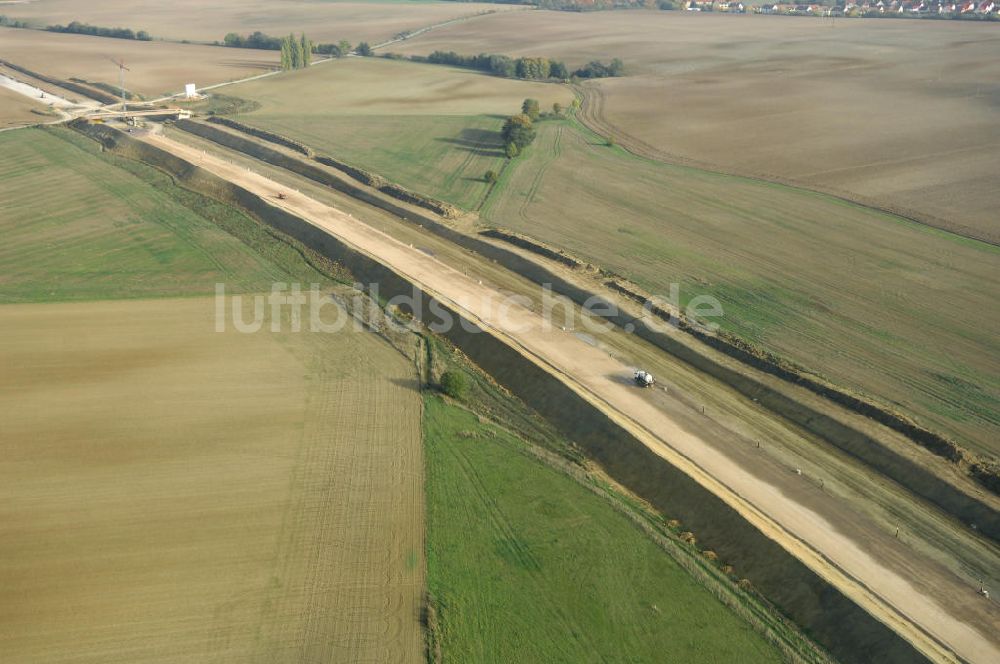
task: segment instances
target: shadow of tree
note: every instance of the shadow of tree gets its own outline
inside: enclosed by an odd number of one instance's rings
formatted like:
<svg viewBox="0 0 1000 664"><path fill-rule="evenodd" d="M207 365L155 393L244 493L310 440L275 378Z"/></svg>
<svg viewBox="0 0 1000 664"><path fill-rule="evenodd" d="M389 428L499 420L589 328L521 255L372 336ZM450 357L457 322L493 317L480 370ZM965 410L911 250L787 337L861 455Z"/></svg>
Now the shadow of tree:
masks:
<svg viewBox="0 0 1000 664"><path fill-rule="evenodd" d="M494 131L477 128L464 128L457 137L439 137L434 140L451 144L478 155L492 157L504 156L502 137L499 131Z"/></svg>

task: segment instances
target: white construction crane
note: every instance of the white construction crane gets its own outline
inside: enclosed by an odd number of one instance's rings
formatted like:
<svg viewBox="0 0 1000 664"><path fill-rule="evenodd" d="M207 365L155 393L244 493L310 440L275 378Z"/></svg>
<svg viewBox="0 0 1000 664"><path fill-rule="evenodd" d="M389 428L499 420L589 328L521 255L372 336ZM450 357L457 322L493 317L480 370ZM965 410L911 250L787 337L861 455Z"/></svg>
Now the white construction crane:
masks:
<svg viewBox="0 0 1000 664"><path fill-rule="evenodd" d="M119 79L122 109L123 113L127 112L125 85L125 71L130 71L126 66L122 60L111 58L109 59L119 67Z"/></svg>

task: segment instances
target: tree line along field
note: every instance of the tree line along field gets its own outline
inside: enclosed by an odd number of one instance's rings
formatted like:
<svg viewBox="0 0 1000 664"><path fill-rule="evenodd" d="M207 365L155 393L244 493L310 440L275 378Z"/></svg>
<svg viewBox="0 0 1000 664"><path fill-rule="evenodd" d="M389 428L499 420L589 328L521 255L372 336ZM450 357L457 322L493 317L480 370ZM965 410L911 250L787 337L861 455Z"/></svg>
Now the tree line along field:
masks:
<svg viewBox="0 0 1000 664"><path fill-rule="evenodd" d="M622 515L573 480L527 456L522 440L435 396L425 398L425 432L428 475L428 584L435 606L435 640L445 661L488 662L535 661L638 661L769 662L783 661L777 651L709 594Z"/></svg>
<svg viewBox="0 0 1000 664"><path fill-rule="evenodd" d="M997 248L815 193L641 159L613 146L571 121L541 121L538 140L509 169L481 213L486 222L521 231L630 278L650 292L668 296L671 283L679 283L682 303L702 293L717 298L724 309L721 327L854 390L873 395L975 449L995 454L1000 413L995 409L1000 391L997 341L992 332L1000 322L992 302L1000 291L1000 252Z"/></svg>
<svg viewBox="0 0 1000 664"><path fill-rule="evenodd" d="M769 179L794 182L904 214L936 226L997 243L1000 237L993 212L999 202L994 180L1000 162L997 127L1000 104L1000 75L992 64L1000 57L994 26L960 21L825 20L637 10L593 13L537 12L491 16L471 23L450 25L390 48L401 53L425 55L435 50L541 56L564 60L571 69L593 59L623 58L628 76L586 84L601 95L594 112L604 134L612 133L618 142L652 158Z"/></svg>
<svg viewBox="0 0 1000 664"><path fill-rule="evenodd" d="M221 41L229 31L244 34L260 31L276 36L306 30L313 40L334 43L344 38L355 44L361 41L377 43L391 39L400 33L484 12L498 12L517 8L489 3L439 2L432 0L365 0L326 2L314 2L307 0L286 0L276 3L265 0L220 0L207 4L198 0L179 0L165 9L162 2L143 0L132 2L117 0L82 4L73 0L46 0L42 2L3 4L3 14L14 20L26 21L33 25L67 24L74 20L100 26L146 30L154 39L185 40L204 42Z"/></svg>
<svg viewBox="0 0 1000 664"><path fill-rule="evenodd" d="M98 83L113 93L119 89L119 70L113 60L124 61L129 69L126 73L125 86L128 91L150 99L182 93L186 83L194 83L200 87L244 78L277 69L280 55L274 51L224 48L211 46L153 41L141 41L0 27L0 58L37 73L62 80L77 79Z"/></svg>
<svg viewBox="0 0 1000 664"><path fill-rule="evenodd" d="M505 161L499 133L504 117L519 111L524 98L536 97L545 109L557 101L567 107L574 96L563 86L495 78L480 73L447 67L371 58L352 58L261 80L242 83L225 88L226 94L260 103L260 109L239 115L241 121L296 139L321 152L374 171L406 187L469 209L475 207L489 188L482 175L488 170L499 170Z"/></svg>

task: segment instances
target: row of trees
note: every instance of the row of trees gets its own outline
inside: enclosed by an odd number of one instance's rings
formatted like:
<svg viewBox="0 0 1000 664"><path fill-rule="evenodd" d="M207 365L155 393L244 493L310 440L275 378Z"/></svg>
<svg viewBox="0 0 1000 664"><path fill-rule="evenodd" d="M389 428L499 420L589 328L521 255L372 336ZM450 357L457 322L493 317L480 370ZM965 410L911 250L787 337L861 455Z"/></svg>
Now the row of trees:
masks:
<svg viewBox="0 0 1000 664"><path fill-rule="evenodd" d="M652 8L652 0L486 0L498 4L511 4L535 6L543 9L580 12L606 10L621 8Z"/></svg>
<svg viewBox="0 0 1000 664"><path fill-rule="evenodd" d="M294 66L285 67L285 49L289 49L288 59L290 63L294 60L296 47L292 47L288 38L274 37L258 31L244 37L234 32L228 33L220 44L227 47L248 48L267 50L282 51L282 67L288 69L298 68ZM303 47L303 54L315 53L335 57L343 57L352 51L352 44L346 40L340 40L337 44L315 43L309 42Z"/></svg>
<svg viewBox="0 0 1000 664"><path fill-rule="evenodd" d="M624 71L624 64L620 59L615 58L606 64L599 61L592 61L583 67L575 71L573 75L578 78L592 78L615 77L623 75Z"/></svg>
<svg viewBox="0 0 1000 664"><path fill-rule="evenodd" d="M336 44L329 43L327 44L318 44L314 45L314 53L326 55L332 57L343 57L350 53L352 49L352 46L350 42L346 40L341 40Z"/></svg>
<svg viewBox="0 0 1000 664"><path fill-rule="evenodd" d="M488 54L481 54L473 56L464 56L452 51L436 51L427 56L410 56L413 61L456 66L484 71L501 77L535 80L557 79L564 80L574 77L583 78L595 78L621 76L624 72L624 65L620 59L616 58L605 64L599 61L593 61L571 73L562 62L545 58L533 57L512 58L504 55Z"/></svg>
<svg viewBox="0 0 1000 664"><path fill-rule="evenodd" d="M483 54L472 56L464 56L452 51L436 51L427 56L411 56L411 60L436 64L442 64L479 70L503 77L541 80L551 78L569 79L568 71L563 63L543 58L519 58L515 59L505 55Z"/></svg>
<svg viewBox="0 0 1000 664"><path fill-rule="evenodd" d="M152 38L148 32L144 30L135 31L127 28L109 28L90 25L78 21L74 21L66 25L51 25L46 28L47 31L63 33L80 34L95 36L144 41L150 41Z"/></svg>
<svg viewBox="0 0 1000 664"><path fill-rule="evenodd" d="M311 57L313 50L313 46L304 33L297 40L293 34L289 34L286 38L282 38L280 46L281 56L280 60L282 69L287 70L298 69L308 67L311 63Z"/></svg>
<svg viewBox="0 0 1000 664"><path fill-rule="evenodd" d="M24 21L13 19L3 15L0 15L0 26L4 27L19 28L28 28L30 27L28 23Z"/></svg>
<svg viewBox="0 0 1000 664"><path fill-rule="evenodd" d="M282 46L282 38L272 37L260 31L257 31L245 37L233 32L228 33L224 38L222 45L229 47L246 48L251 48L265 50L281 50Z"/></svg>

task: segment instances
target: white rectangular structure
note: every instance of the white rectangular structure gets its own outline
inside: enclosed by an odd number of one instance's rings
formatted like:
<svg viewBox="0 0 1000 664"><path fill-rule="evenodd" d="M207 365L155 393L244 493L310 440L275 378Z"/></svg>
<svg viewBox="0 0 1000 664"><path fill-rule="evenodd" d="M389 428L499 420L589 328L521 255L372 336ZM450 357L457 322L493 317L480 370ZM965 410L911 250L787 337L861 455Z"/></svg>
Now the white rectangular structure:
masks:
<svg viewBox="0 0 1000 664"><path fill-rule="evenodd" d="M186 98L192 98L197 96L196 89L196 85L193 83L189 83L185 85L185 94Z"/></svg>

